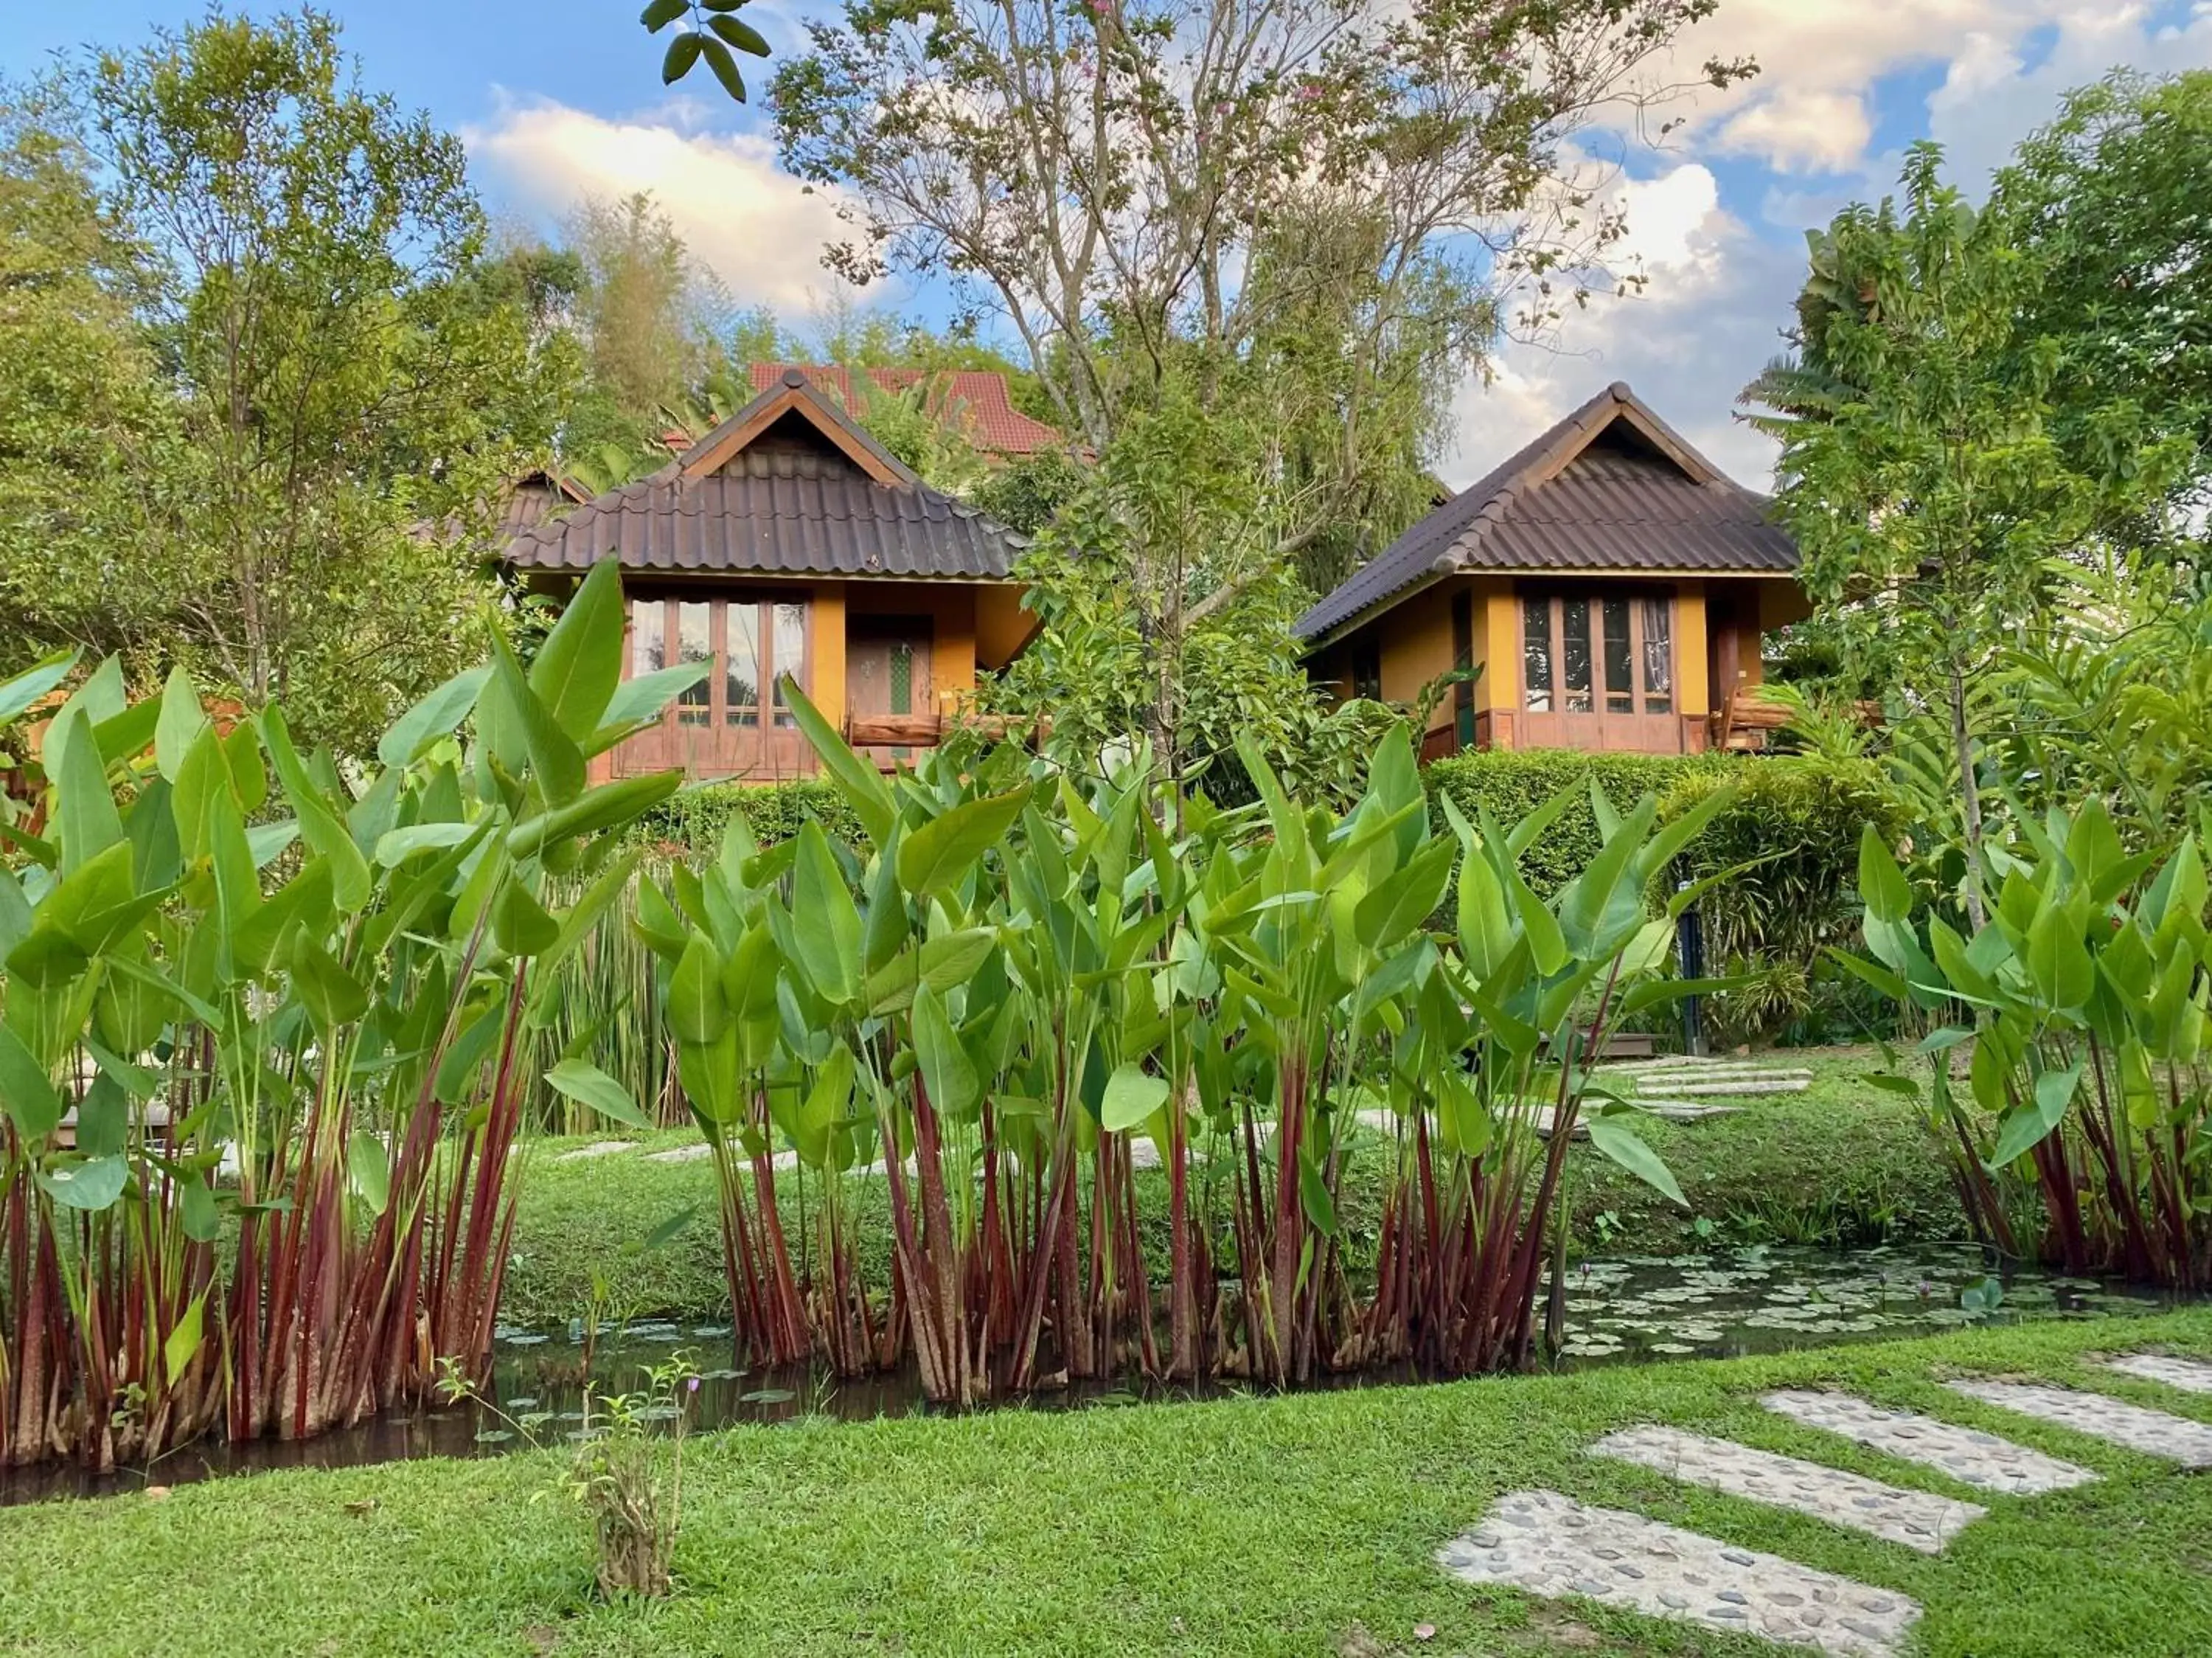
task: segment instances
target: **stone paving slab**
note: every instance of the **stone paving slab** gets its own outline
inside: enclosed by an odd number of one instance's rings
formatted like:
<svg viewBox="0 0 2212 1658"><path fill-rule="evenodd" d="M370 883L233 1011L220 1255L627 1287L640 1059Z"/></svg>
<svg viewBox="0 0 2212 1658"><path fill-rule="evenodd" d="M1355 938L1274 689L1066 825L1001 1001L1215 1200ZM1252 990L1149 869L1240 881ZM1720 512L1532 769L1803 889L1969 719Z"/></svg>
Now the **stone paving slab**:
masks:
<svg viewBox="0 0 2212 1658"><path fill-rule="evenodd" d="M2180 1390L2201 1393L2212 1393L2212 1362L2162 1355L2137 1354L2107 1361L2106 1368L2137 1378L2158 1382Z"/></svg>
<svg viewBox="0 0 2212 1658"><path fill-rule="evenodd" d="M1899 1487L1823 1465L1660 1425L1645 1425L1611 1434L1590 1447L1592 1453L1638 1464L1680 1480L1804 1514L1930 1554L1936 1553L1963 1527L1988 1511L1978 1505Z"/></svg>
<svg viewBox="0 0 2212 1658"><path fill-rule="evenodd" d="M1760 1401L1767 1409L1810 1426L1832 1432L1881 1452L1928 1466L1979 1489L2026 1496L2073 1487L2097 1480L2095 1472L1981 1430L1905 1411L1887 1409L1849 1394L1814 1390L1787 1390L1768 1394Z"/></svg>
<svg viewBox="0 0 2212 1658"><path fill-rule="evenodd" d="M1659 1618L1861 1658L1888 1658L1899 1651L1922 1609L1905 1596L1628 1513L1584 1505L1558 1492L1524 1490L1503 1496L1482 1524L1445 1544L1436 1557L1445 1572L1468 1583L1504 1585L1550 1598L1581 1595Z"/></svg>
<svg viewBox="0 0 2212 1658"><path fill-rule="evenodd" d="M589 1159L629 1151L635 1146L633 1141L611 1140L591 1143L560 1154L554 1160L562 1162Z"/></svg>
<svg viewBox="0 0 2212 1658"><path fill-rule="evenodd" d="M2097 1394L2048 1385L1985 1381L1954 1380L1945 1385L1960 1394L2077 1431L2124 1448L2195 1468L2212 1468L2212 1426Z"/></svg>

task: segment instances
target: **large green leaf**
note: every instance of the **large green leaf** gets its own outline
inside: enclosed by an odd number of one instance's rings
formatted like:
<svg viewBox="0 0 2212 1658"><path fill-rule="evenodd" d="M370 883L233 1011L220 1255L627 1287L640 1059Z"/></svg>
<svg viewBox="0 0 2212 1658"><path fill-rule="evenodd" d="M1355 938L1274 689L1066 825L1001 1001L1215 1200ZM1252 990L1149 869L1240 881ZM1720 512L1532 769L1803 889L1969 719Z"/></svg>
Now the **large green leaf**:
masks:
<svg viewBox="0 0 2212 1658"><path fill-rule="evenodd" d="M711 661L685 662L622 681L606 707L604 724L584 744L587 753L598 753L635 724L653 720L672 700L705 679L713 669Z"/></svg>
<svg viewBox="0 0 2212 1658"><path fill-rule="evenodd" d="M786 706L830 773L872 841L880 847L886 841L896 815L896 806L888 784L872 763L860 758L792 680L785 683Z"/></svg>
<svg viewBox="0 0 2212 1658"><path fill-rule="evenodd" d="M994 796L963 802L906 834L899 845L896 861L899 882L909 894L925 899L939 895L957 884L990 848L998 844L1031 796L1025 788Z"/></svg>
<svg viewBox="0 0 2212 1658"><path fill-rule="evenodd" d="M620 1081L581 1059L568 1059L556 1065L545 1074L545 1082L557 1092L612 1121L642 1129L649 1129L653 1125ZM697 1098L699 1094L687 1081L685 1088Z"/></svg>
<svg viewBox="0 0 2212 1658"><path fill-rule="evenodd" d="M129 1161L120 1155L76 1161L65 1161L46 1166L38 1172L38 1183L56 1203L80 1210L96 1211L110 1208L120 1197L129 1177Z"/></svg>
<svg viewBox="0 0 2212 1658"><path fill-rule="evenodd" d="M519 859L538 855L547 846L628 824L674 795L684 784L682 773L672 771L638 777L621 779L598 785L565 806L518 822L509 835L509 850Z"/></svg>
<svg viewBox="0 0 2212 1658"><path fill-rule="evenodd" d="M386 1146L380 1137L366 1131L357 1131L349 1138L348 1161L352 1185L373 1214L382 1216L389 1203L390 1165Z"/></svg>
<svg viewBox="0 0 2212 1658"><path fill-rule="evenodd" d="M64 716L74 728L65 737L60 770L55 777L58 798L57 836L61 845L61 868L64 875L81 867L93 856L125 839L121 818L84 710L79 708Z"/></svg>
<svg viewBox="0 0 2212 1658"><path fill-rule="evenodd" d="M65 1107L46 1070L7 1025L0 1022L0 1104L23 1140L35 1143L43 1141L60 1122Z"/></svg>
<svg viewBox="0 0 2212 1658"><path fill-rule="evenodd" d="M175 1387L201 1349L204 1338L204 1312L206 1293L204 1289L190 1304L162 1342L163 1373L168 1386Z"/></svg>
<svg viewBox="0 0 2212 1658"><path fill-rule="evenodd" d="M860 916L827 838L818 825L810 820L803 826L797 839L793 877L792 931L799 967L821 999L838 1007L849 1005L860 996L863 987Z"/></svg>
<svg viewBox="0 0 2212 1658"><path fill-rule="evenodd" d="M1355 929L1361 942L1370 949L1386 952L1424 924L1441 902L1450 880L1456 845L1449 838L1436 838L1419 850L1404 867L1395 871L1359 900L1355 915Z"/></svg>
<svg viewBox="0 0 2212 1658"><path fill-rule="evenodd" d="M0 724L4 724L25 712L61 685L78 661L81 653L74 649L50 654L30 669L0 684Z"/></svg>
<svg viewBox="0 0 2212 1658"><path fill-rule="evenodd" d="M1171 1089L1166 1079L1148 1073L1139 1064L1125 1064L1116 1068L1108 1078L1101 1109L1101 1125L1110 1132L1127 1132L1141 1126L1166 1102Z"/></svg>
<svg viewBox="0 0 2212 1658"><path fill-rule="evenodd" d="M913 1009L913 1027L916 1061L932 1104L942 1118L966 1121L976 1112L981 1099L981 1081L939 997L925 984L917 993Z"/></svg>
<svg viewBox="0 0 2212 1658"><path fill-rule="evenodd" d="M315 853L331 862L334 899L339 909L348 915L358 913L368 899L372 879L369 865L345 823L299 756L278 709L272 707L264 712L261 722L264 740L282 787L295 814L301 837Z"/></svg>
<svg viewBox="0 0 2212 1658"><path fill-rule="evenodd" d="M1992 1171L2000 1170L2033 1149L2058 1127L2075 1095L2084 1071L2084 1063L2081 1062L2063 1071L2045 1070L2036 1077L2032 1100L2008 1112L2001 1125L1998 1138L1987 1162Z"/></svg>
<svg viewBox="0 0 2212 1658"><path fill-rule="evenodd" d="M624 629L623 607L618 561L610 557L597 563L562 610L561 616L539 648L528 674L527 686L573 745L580 748L599 728L620 682Z"/></svg>
<svg viewBox="0 0 2212 1658"><path fill-rule="evenodd" d="M1909 917L1912 905L1911 889L1889 849L1870 822L1862 831L1858 863L1858 881L1860 894L1869 916L1881 921L1903 924Z"/></svg>
<svg viewBox="0 0 2212 1658"><path fill-rule="evenodd" d="M190 675L179 666L172 669L161 696L155 739L157 769L161 777L174 783L188 753L209 722Z"/></svg>
<svg viewBox="0 0 2212 1658"><path fill-rule="evenodd" d="M407 710L384 735L378 746L378 758L387 767L408 765L434 742L454 731L475 705L494 669L487 664L457 675L439 686Z"/></svg>
<svg viewBox="0 0 2212 1658"><path fill-rule="evenodd" d="M702 1045L712 1044L720 1038L729 1023L730 1011L714 952L704 935L694 931L690 937L668 982L667 1013L670 1027L682 1042Z"/></svg>
<svg viewBox="0 0 2212 1658"><path fill-rule="evenodd" d="M513 650L502 636L495 631L490 634L497 684L507 707L519 722L532 779L547 808L555 810L576 800L585 790L587 771L581 746L560 723L551 706L528 683Z"/></svg>
<svg viewBox="0 0 2212 1658"><path fill-rule="evenodd" d="M1631 1130L1629 1113L1601 1112L1584 1117L1592 1145L1607 1157L1682 1207L1689 1207L1678 1183L1656 1150Z"/></svg>

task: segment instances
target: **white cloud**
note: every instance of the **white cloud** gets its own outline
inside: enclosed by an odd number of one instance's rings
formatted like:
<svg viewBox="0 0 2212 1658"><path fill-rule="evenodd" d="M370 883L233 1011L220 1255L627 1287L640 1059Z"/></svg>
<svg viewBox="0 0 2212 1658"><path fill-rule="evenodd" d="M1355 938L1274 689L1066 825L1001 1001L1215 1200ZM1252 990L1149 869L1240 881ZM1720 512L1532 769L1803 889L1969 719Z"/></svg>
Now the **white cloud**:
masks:
<svg viewBox="0 0 2212 1658"><path fill-rule="evenodd" d="M1753 103L1732 118L1718 134L1717 149L1756 154L1778 170L1837 171L1852 166L1863 154L1872 136L1872 124L1863 97L1852 92L1813 88L1799 93L1772 95Z"/></svg>
<svg viewBox="0 0 2212 1658"><path fill-rule="evenodd" d="M1623 246L1650 277L1644 294L1595 301L1587 312L1570 314L1554 343L1507 347L1488 386L1471 381L1455 399L1455 442L1439 469L1448 484L1465 485L1613 380L1623 380L1717 465L1748 485L1767 488L1774 451L1770 442L1732 418L1734 398L1779 346L1777 332L1801 279L1797 255L1760 241L1721 207L1714 174L1692 162L1650 180L1622 185L1630 230Z"/></svg>
<svg viewBox="0 0 2212 1658"><path fill-rule="evenodd" d="M799 181L777 170L772 143L760 136L697 131L698 108L685 100L644 115L617 119L544 101L509 105L488 124L463 130L471 159L496 181L500 197L525 210L545 214L563 213L585 197L613 198L649 189L702 261L716 272L740 305L766 303L788 314L805 311L834 282L819 263L823 247L843 231L830 196L805 193Z"/></svg>

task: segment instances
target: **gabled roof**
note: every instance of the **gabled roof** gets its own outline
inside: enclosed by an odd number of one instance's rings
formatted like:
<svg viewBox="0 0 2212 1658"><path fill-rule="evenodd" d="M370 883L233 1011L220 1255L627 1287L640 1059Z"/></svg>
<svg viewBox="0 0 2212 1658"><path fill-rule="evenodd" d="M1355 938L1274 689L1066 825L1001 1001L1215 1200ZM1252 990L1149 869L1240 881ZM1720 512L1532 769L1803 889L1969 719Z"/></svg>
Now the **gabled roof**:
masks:
<svg viewBox="0 0 2212 1658"><path fill-rule="evenodd" d="M863 369L872 384L884 392L903 392L919 382L927 381L927 404L933 412L957 417L970 442L978 448L1008 456L1024 456L1061 447L1060 433L1013 407L1005 375L992 370L928 370L917 368L877 366ZM806 365L795 367L815 387L832 388L845 408L855 406L849 369L841 365ZM774 387L795 369L794 365L755 363L748 368L756 391Z"/></svg>
<svg viewBox="0 0 2212 1658"><path fill-rule="evenodd" d="M1310 642L1341 633L1443 576L1461 573L1790 575L1799 567L1796 543L1768 516L1766 499L1726 478L1620 382L1615 382L1472 485L1437 507L1307 612L1295 631Z"/></svg>
<svg viewBox="0 0 2212 1658"><path fill-rule="evenodd" d="M506 558L518 568L580 571L611 557L627 570L988 580L1008 580L1025 539L918 478L801 374L793 369L663 469L579 505L563 518L520 529L507 543Z"/></svg>

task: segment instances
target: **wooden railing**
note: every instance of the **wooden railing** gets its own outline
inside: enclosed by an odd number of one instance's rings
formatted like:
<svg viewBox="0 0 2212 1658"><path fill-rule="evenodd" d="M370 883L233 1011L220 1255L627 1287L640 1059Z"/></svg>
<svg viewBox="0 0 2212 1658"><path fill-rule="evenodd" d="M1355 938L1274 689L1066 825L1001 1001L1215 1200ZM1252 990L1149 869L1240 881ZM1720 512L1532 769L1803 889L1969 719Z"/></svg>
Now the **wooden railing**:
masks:
<svg viewBox="0 0 2212 1658"><path fill-rule="evenodd" d="M1004 740L1011 730L1036 741L1049 731L1049 722L1018 722L1000 715L967 715L950 717L939 715L848 714L842 728L846 741L856 747L924 747L936 746L955 729L969 728L994 741Z"/></svg>

